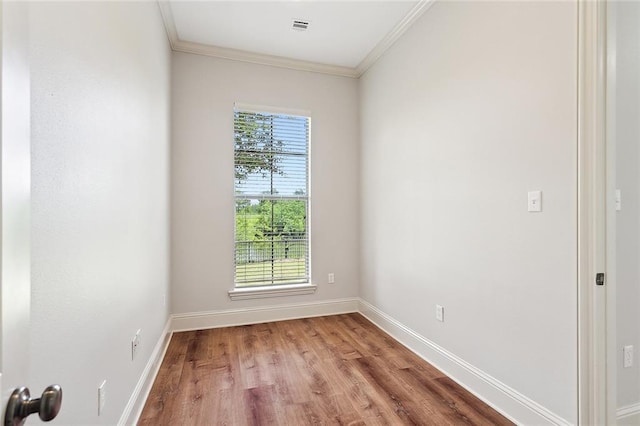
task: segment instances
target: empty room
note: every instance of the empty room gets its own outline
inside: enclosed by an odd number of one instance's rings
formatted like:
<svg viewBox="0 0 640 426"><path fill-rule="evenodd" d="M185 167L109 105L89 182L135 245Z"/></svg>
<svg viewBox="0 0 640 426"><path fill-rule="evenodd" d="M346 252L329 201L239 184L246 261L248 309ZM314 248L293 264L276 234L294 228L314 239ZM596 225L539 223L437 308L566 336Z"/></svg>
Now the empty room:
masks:
<svg viewBox="0 0 640 426"><path fill-rule="evenodd" d="M1 2L1 243L0 366L5 424L90 425L302 425L311 424L640 425L640 270L638 261L640 241L640 3L595 1L356 0L142 1Z"/></svg>

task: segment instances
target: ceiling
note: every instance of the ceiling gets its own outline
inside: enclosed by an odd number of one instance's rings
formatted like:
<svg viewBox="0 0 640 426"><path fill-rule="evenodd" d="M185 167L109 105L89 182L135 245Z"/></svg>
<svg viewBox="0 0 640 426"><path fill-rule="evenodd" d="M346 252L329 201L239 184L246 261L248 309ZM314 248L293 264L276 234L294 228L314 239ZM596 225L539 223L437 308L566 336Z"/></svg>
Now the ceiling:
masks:
<svg viewBox="0 0 640 426"><path fill-rule="evenodd" d="M174 50L278 66L356 77L362 74L431 4L432 0L340 0L319 0L199 1L168 0L159 2L171 44ZM303 31L291 28L294 20L308 22L308 28Z"/></svg>

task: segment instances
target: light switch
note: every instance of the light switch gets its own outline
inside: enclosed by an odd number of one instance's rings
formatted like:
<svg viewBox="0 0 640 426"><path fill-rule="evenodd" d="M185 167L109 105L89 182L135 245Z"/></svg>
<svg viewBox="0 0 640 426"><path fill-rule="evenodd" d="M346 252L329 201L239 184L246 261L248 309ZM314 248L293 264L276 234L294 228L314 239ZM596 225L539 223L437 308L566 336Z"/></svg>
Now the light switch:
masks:
<svg viewBox="0 0 640 426"><path fill-rule="evenodd" d="M615 192L615 201L616 211L621 211L621 206L622 208L621 201L621 191L620 189L616 189Z"/></svg>
<svg viewBox="0 0 640 426"><path fill-rule="evenodd" d="M538 190L539 191L532 191L528 192L528 211L531 212L541 212L542 210L542 203L541 196L542 192Z"/></svg>
<svg viewBox="0 0 640 426"><path fill-rule="evenodd" d="M98 415L104 415L105 406L106 402L106 380L104 380L100 386L98 388Z"/></svg>
<svg viewBox="0 0 640 426"><path fill-rule="evenodd" d="M444 310L443 306L440 305L436 305L436 319L441 322L444 322Z"/></svg>

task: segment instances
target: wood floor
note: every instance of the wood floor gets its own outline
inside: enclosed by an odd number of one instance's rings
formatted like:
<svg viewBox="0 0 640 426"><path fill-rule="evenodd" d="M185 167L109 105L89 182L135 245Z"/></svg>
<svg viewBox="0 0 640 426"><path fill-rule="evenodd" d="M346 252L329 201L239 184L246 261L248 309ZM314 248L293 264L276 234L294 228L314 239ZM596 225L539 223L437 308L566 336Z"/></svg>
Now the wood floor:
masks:
<svg viewBox="0 0 640 426"><path fill-rule="evenodd" d="M341 315L198 331L175 333L140 419L140 425L442 425L507 425L512 423L430 365L406 349L359 314Z"/></svg>

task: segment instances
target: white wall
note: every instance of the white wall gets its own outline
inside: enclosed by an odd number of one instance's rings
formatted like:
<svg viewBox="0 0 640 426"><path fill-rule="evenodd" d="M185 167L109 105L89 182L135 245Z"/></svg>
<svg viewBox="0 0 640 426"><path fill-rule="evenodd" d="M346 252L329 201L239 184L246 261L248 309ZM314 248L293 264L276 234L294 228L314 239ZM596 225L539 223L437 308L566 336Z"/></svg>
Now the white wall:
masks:
<svg viewBox="0 0 640 426"><path fill-rule="evenodd" d="M576 423L577 380L576 261L576 162L577 4L564 2L438 2L361 78L361 222L362 274L361 297L406 326L570 422ZM527 191L543 190L543 213L527 213ZM435 304L445 306L445 323L435 321Z"/></svg>
<svg viewBox="0 0 640 426"><path fill-rule="evenodd" d="M617 379L617 398L618 408L640 403L640 223L640 120L640 32L640 4L633 2L617 2L615 6L616 14L616 65L615 69L616 89L615 93L616 149L616 184L622 194L622 209L616 213L616 258L617 340L616 349ZM622 348L627 345L633 345L635 349L634 366L630 368L623 368L622 357Z"/></svg>
<svg viewBox="0 0 640 426"><path fill-rule="evenodd" d="M358 180L359 176L357 81L352 79L173 52L172 71L171 225L172 239L171 252L172 312L177 314L336 299L358 296L359 208ZM312 282L319 285L316 294L243 301L231 301L227 293L233 286L234 203L233 180L233 114L234 102L307 110L311 112L311 254ZM335 273L336 284L328 285L326 279L328 272Z"/></svg>
<svg viewBox="0 0 640 426"><path fill-rule="evenodd" d="M32 316L30 388L36 396L50 383L60 383L64 392L62 412L52 424L117 424L169 315L163 301L168 289L168 188L170 51L157 4L150 2L30 3L32 91ZM103 379L107 380L107 399L104 415L97 417L97 388ZM131 360L130 340L138 329L142 329L142 346L135 361Z"/></svg>

